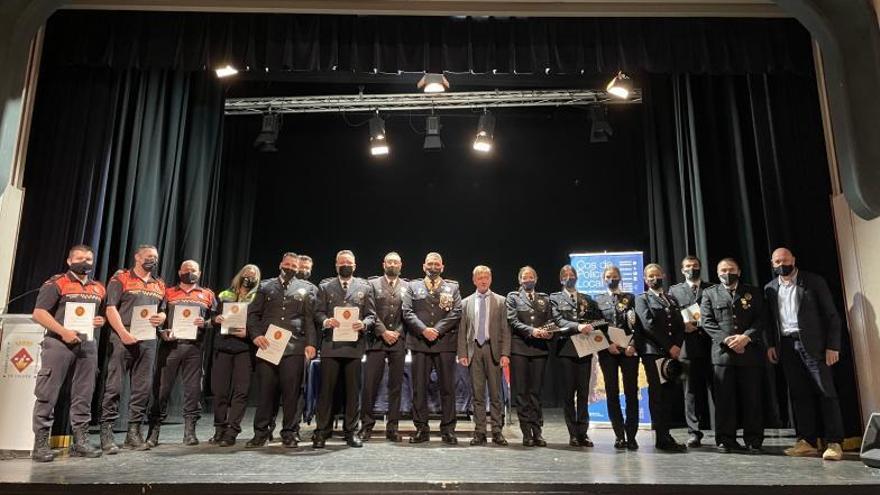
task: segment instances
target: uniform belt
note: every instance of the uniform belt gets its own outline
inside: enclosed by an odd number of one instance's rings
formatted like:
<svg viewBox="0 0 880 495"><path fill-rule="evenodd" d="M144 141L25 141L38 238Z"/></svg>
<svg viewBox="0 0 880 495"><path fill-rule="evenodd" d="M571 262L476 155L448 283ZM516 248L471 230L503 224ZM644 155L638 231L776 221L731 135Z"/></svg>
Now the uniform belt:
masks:
<svg viewBox="0 0 880 495"><path fill-rule="evenodd" d="M793 332L795 333L785 334L781 337L784 339L788 339L800 341L800 336L799 332Z"/></svg>

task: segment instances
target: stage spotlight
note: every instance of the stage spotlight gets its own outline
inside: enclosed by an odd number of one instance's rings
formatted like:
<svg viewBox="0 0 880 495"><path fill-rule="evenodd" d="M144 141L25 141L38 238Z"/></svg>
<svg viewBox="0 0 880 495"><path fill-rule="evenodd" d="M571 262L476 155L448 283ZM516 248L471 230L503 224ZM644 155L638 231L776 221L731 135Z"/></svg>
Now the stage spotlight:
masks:
<svg viewBox="0 0 880 495"><path fill-rule="evenodd" d="M608 83L606 90L612 95L622 99L627 99L632 91L633 88L632 81L627 75L621 71Z"/></svg>
<svg viewBox="0 0 880 495"><path fill-rule="evenodd" d="M387 155L389 152L389 147L386 138L384 120L380 117L379 117L378 112L369 122L370 134L370 151L372 156Z"/></svg>
<svg viewBox="0 0 880 495"><path fill-rule="evenodd" d="M215 69L216 76L219 78L224 78L229 77L235 75L239 72L236 68L228 64L224 66Z"/></svg>
<svg viewBox="0 0 880 495"><path fill-rule="evenodd" d="M441 126L438 117L432 115L426 118L426 135L423 147L425 151L439 151L444 147L440 136L440 130Z"/></svg>
<svg viewBox="0 0 880 495"><path fill-rule="evenodd" d="M591 128L590 133L590 142L593 143L607 142L613 134L613 129L607 120L607 108L603 105L592 105L590 109Z"/></svg>
<svg viewBox="0 0 880 495"><path fill-rule="evenodd" d="M268 113L263 115L261 130L256 139L253 145L261 152L277 152L275 144L279 134L282 123L282 115L273 113Z"/></svg>
<svg viewBox="0 0 880 495"><path fill-rule="evenodd" d="M427 93L438 93L443 92L449 87L449 83L445 75L437 73L425 73L417 84L417 87Z"/></svg>
<svg viewBox="0 0 880 495"><path fill-rule="evenodd" d="M486 110L479 120L477 133L473 145L473 149L483 153L487 153L492 150L493 146L494 137L495 117L489 112Z"/></svg>

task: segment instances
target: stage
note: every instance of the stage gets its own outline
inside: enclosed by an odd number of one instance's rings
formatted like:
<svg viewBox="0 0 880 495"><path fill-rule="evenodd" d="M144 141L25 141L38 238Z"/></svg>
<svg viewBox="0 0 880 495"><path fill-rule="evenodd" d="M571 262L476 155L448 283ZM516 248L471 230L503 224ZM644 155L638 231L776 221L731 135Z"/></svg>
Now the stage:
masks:
<svg viewBox="0 0 880 495"><path fill-rule="evenodd" d="M825 462L817 458L787 458L781 450L792 443L790 430L768 431L781 436L768 438L765 456L720 454L715 451L711 434L704 439L705 446L685 454L667 454L654 451L651 431L639 432L640 450L636 452L617 451L612 447L613 435L610 429L595 426L590 433L597 446L592 449L569 448L560 410L552 410L547 413L546 448L523 448L517 426L508 426L505 431L510 447L469 447L471 423L459 423L459 446L449 447L441 444L437 434L428 445L391 444L379 433L361 449L347 448L339 437L334 437L323 451L313 450L309 441L297 449L285 449L277 442L264 449L244 449L244 444L251 434L249 426L234 448L218 448L204 442L211 434L210 420L203 420L198 432L202 443L196 447L181 447L182 425L169 425L163 429L161 440L168 442L147 453L126 451L99 459L61 458L50 464L37 464L26 458L0 462L0 489L4 493L94 493L111 492L115 494L206 493L486 493L631 493L637 489L639 494L724 493L790 493L805 494L846 492L850 495L876 493L880 486L880 471L866 467L850 452L842 462ZM673 432L680 440L686 437L684 430ZM305 426L307 439L312 426Z"/></svg>

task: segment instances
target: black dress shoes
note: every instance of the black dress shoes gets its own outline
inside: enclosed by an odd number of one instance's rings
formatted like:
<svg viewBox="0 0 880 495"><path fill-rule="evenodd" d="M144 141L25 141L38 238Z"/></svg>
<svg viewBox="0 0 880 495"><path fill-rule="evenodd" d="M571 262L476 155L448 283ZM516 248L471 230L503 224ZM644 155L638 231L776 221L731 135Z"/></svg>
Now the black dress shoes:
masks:
<svg viewBox="0 0 880 495"><path fill-rule="evenodd" d="M485 433L475 433L470 443L471 446L481 446L487 444L487 438Z"/></svg>
<svg viewBox="0 0 880 495"><path fill-rule="evenodd" d="M723 441L717 445L717 450L722 453L741 453L746 452L747 449L737 441L733 440L734 441Z"/></svg>
<svg viewBox="0 0 880 495"><path fill-rule="evenodd" d="M507 446L508 442L501 432L497 432L492 434L492 440L493 444L500 446Z"/></svg>
<svg viewBox="0 0 880 495"><path fill-rule="evenodd" d="M409 439L409 444L416 444L428 442L430 440L429 431L416 431Z"/></svg>
<svg viewBox="0 0 880 495"><path fill-rule="evenodd" d="M534 442L535 447L546 447L547 443L540 433L536 433L533 438Z"/></svg>
<svg viewBox="0 0 880 495"><path fill-rule="evenodd" d="M580 446L585 447L593 447L594 445L591 439L585 434L582 435L578 437L578 442Z"/></svg>
<svg viewBox="0 0 880 495"><path fill-rule="evenodd" d="M369 441L372 437L372 430L370 429L364 429L366 430L361 430L359 434L360 438L363 442L365 442Z"/></svg>
<svg viewBox="0 0 880 495"><path fill-rule="evenodd" d="M618 437L615 441L614 444L614 448L620 450L625 450L627 446L627 441L623 438Z"/></svg>
<svg viewBox="0 0 880 495"><path fill-rule="evenodd" d="M348 446L354 448L359 448L363 447L362 440L355 434L351 434L346 436L345 441Z"/></svg>
<svg viewBox="0 0 880 495"><path fill-rule="evenodd" d="M455 435L450 433L445 433L444 435L443 433L441 439L444 444L451 445L457 445L458 441Z"/></svg>
<svg viewBox="0 0 880 495"><path fill-rule="evenodd" d="M639 446L635 438L631 438L626 442L626 446L627 450L631 451L635 451L639 449Z"/></svg>
<svg viewBox="0 0 880 495"><path fill-rule="evenodd" d="M402 442L403 438L401 434L399 432L395 431L391 430L393 431L387 431L386 434L386 439L393 442L398 443Z"/></svg>
<svg viewBox="0 0 880 495"><path fill-rule="evenodd" d="M580 442L577 436L570 436L569 445L573 447L580 447Z"/></svg>
<svg viewBox="0 0 880 495"><path fill-rule="evenodd" d="M326 441L323 435L318 434L314 434L312 440L312 444L313 448L317 449L321 449L325 448Z"/></svg>
<svg viewBox="0 0 880 495"><path fill-rule="evenodd" d="M656 449L664 452L673 453L683 453L687 451L686 445L677 442L673 439L670 439L659 441L654 445Z"/></svg>
<svg viewBox="0 0 880 495"><path fill-rule="evenodd" d="M686 443L687 448L698 448L702 446L701 440L703 436L696 434L691 434Z"/></svg>

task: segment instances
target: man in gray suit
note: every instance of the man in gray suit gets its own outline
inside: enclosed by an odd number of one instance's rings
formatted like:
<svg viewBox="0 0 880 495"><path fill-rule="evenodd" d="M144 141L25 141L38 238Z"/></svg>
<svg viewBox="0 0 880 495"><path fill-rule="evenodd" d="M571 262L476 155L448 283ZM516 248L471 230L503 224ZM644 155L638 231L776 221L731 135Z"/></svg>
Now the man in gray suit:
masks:
<svg viewBox="0 0 880 495"><path fill-rule="evenodd" d="M502 433L503 426L501 393L502 377L502 368L508 366L511 346L510 332L506 316L505 297L494 293L490 289L492 279L490 267L479 265L473 269L473 281L477 291L462 301L462 316L460 330L458 336L458 361L464 366L469 367L472 385L475 430L471 445L483 445L487 444L486 429L486 411L485 400L487 383L489 393L490 411L492 422L492 440L494 444L504 446L508 444Z"/></svg>

